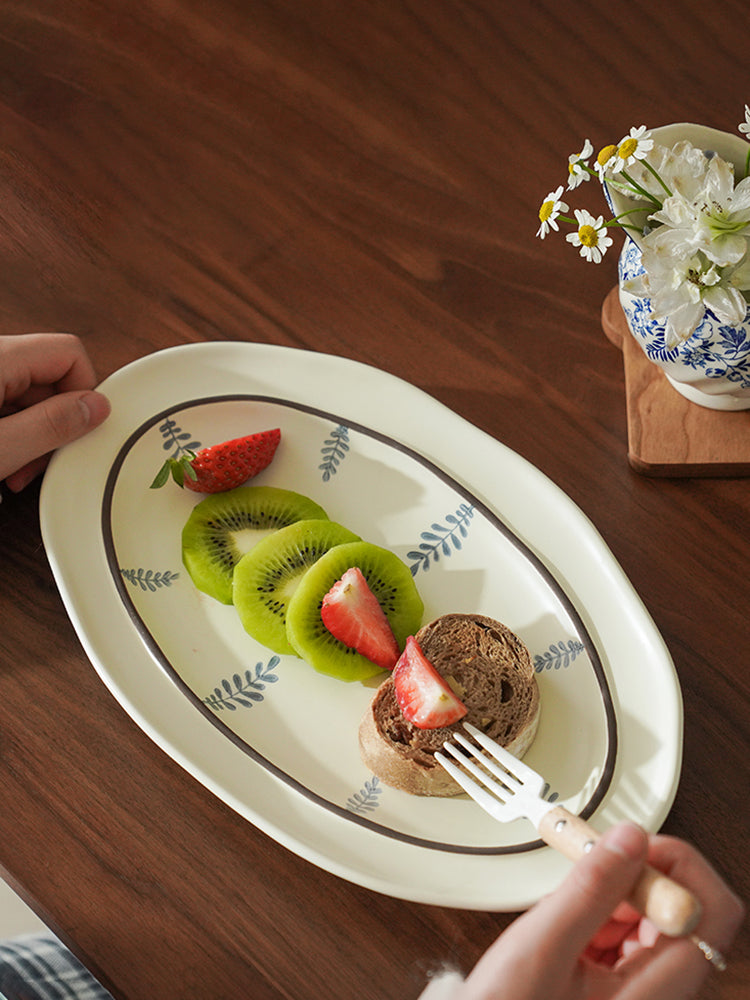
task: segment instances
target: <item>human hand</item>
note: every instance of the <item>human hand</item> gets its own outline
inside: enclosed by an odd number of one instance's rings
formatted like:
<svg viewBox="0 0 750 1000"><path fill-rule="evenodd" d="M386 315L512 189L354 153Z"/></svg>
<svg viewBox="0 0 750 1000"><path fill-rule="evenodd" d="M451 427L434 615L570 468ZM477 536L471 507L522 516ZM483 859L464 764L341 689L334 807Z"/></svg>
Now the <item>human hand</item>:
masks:
<svg viewBox="0 0 750 1000"><path fill-rule="evenodd" d="M46 466L51 452L90 431L109 415L109 401L101 393L91 391L96 383L94 370L81 342L77 337L67 334L41 333L0 337L0 477L14 493L22 489Z"/></svg>
<svg viewBox="0 0 750 1000"><path fill-rule="evenodd" d="M646 860L694 893L702 904L702 915L694 935L724 953L731 944L743 918L745 908L699 852L680 840L662 836L648 837L639 827L626 822L610 829L568 875L561 886L511 924L483 956L456 995L456 1000L685 1000L694 997L712 967L695 943L687 938L665 938L623 900L629 895Z"/></svg>

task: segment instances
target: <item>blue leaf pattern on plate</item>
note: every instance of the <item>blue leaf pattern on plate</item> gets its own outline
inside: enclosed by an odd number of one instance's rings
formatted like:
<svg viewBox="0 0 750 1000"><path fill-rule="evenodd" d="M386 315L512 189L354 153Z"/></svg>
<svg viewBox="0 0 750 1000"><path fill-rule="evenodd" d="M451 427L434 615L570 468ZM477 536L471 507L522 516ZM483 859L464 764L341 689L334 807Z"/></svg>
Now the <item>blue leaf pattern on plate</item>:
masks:
<svg viewBox="0 0 750 1000"><path fill-rule="evenodd" d="M456 550L460 550L462 546L461 539L466 537L468 533L467 524L474 515L474 507L468 504L461 504L455 513L446 515L444 519L448 526L438 523L432 523L430 531L425 531L420 534L422 541L419 545L419 549L407 552L407 557L411 564L410 569L413 577L421 569L427 572L432 562L438 562L441 555L448 557Z"/></svg>
<svg viewBox="0 0 750 1000"><path fill-rule="evenodd" d="M454 513L447 513L441 522L433 522L428 530L421 532L418 548L407 553L412 577L421 570L426 571L442 557L446 558L461 550L475 512L472 505L463 502ZM260 661L251 669L220 680L212 693L201 700L216 713L252 707L265 700L267 685L276 683L279 678L275 671L281 661L279 655L273 655L265 665ZM332 430L320 450L323 461L319 466L323 481L329 481L350 452L349 428L342 424ZM547 651L534 657L535 672L566 667L585 649L576 639L551 645ZM201 444L179 426L175 420L168 418L159 427L163 450L172 451L172 458L200 448ZM121 574L131 585L144 591L154 592L163 587L169 587L180 575L169 570L162 572L138 568L120 570ZM347 800L346 809L357 814L371 813L379 804L383 789L378 778L374 777ZM547 800L554 801L558 796L554 792Z"/></svg>
<svg viewBox="0 0 750 1000"><path fill-rule="evenodd" d="M173 419L169 418L158 427L162 437L162 446L165 451L172 451L171 458L177 458L189 451L194 452L201 447L201 442L192 439L192 435L182 430Z"/></svg>
<svg viewBox="0 0 750 1000"><path fill-rule="evenodd" d="M340 425L331 432L330 437L326 439L321 451L324 461L319 467L322 472L322 478L325 483L338 471L338 467L345 457L349 450L349 430L345 425Z"/></svg>
<svg viewBox="0 0 750 1000"><path fill-rule="evenodd" d="M349 798L346 803L346 810L359 814L371 812L381 803L379 797L382 792L379 779L375 776L370 780L366 781L362 789Z"/></svg>
<svg viewBox="0 0 750 1000"><path fill-rule="evenodd" d="M541 794L541 797L550 803L553 803L559 799L559 793L551 791L548 783L545 783L544 789Z"/></svg>
<svg viewBox="0 0 750 1000"><path fill-rule="evenodd" d="M154 592L162 587L169 587L174 581L178 579L180 574L168 570L163 572L155 572L152 570L146 570L142 568L132 569L128 569L120 568L120 572L125 579L132 585L146 591Z"/></svg>
<svg viewBox="0 0 750 1000"><path fill-rule="evenodd" d="M567 668L585 648L579 640L570 640L551 644L543 654L537 654L534 658L535 671L539 673L545 670Z"/></svg>
<svg viewBox="0 0 750 1000"><path fill-rule="evenodd" d="M235 711L238 706L249 708L264 700L265 696L263 692L267 684L272 684L278 682L278 676L273 672L280 662L280 657L274 654L265 666L262 662L256 663L254 670L246 669L243 676L236 672L231 679L223 679L211 695L203 698L203 702L213 710L218 711L224 710Z"/></svg>

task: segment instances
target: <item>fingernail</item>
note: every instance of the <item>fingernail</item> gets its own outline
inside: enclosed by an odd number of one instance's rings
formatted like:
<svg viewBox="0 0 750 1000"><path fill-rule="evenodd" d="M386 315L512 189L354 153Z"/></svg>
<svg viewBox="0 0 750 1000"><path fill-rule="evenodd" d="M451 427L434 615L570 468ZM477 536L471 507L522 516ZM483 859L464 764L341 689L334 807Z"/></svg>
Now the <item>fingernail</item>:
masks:
<svg viewBox="0 0 750 1000"><path fill-rule="evenodd" d="M94 391L90 391L83 394L79 397L78 403L84 414L85 421L87 426L96 426L100 423L109 415L111 407L108 398L101 393Z"/></svg>
<svg viewBox="0 0 750 1000"><path fill-rule="evenodd" d="M643 829L633 822L625 821L614 826L603 835L600 842L605 847L613 853L629 860L640 860L644 857L646 849L646 835Z"/></svg>

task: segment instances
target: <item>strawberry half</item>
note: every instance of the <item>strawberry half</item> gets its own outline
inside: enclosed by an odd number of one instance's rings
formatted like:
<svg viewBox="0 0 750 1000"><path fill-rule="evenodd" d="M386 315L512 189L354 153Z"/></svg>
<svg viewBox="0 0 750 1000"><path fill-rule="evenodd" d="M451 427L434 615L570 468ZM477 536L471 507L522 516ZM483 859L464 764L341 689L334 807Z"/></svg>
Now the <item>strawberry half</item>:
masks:
<svg viewBox="0 0 750 1000"><path fill-rule="evenodd" d="M383 669L392 670L399 657L399 649L387 616L370 588L364 575L358 567L352 567L334 584L322 600L321 617L328 631L337 639Z"/></svg>
<svg viewBox="0 0 750 1000"><path fill-rule="evenodd" d="M394 689L399 706L405 718L420 729L435 729L450 725L467 714L467 709L447 683L428 660L414 637L408 636L405 648L393 672Z"/></svg>
<svg viewBox="0 0 750 1000"><path fill-rule="evenodd" d="M160 488L168 480L170 473L177 484L202 493L215 493L227 491L239 486L266 468L273 459L280 440L281 432L276 428L228 441L202 449L196 454L189 452L179 458L167 459L152 483L150 488Z"/></svg>

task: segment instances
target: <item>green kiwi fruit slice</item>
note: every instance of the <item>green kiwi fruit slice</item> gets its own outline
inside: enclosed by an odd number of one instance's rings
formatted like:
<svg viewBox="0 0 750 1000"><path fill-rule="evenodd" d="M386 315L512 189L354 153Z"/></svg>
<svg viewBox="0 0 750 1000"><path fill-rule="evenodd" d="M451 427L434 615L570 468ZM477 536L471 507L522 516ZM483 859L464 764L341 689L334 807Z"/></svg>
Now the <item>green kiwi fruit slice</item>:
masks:
<svg viewBox="0 0 750 1000"><path fill-rule="evenodd" d="M340 544L329 550L308 570L297 588L287 609L287 638L297 653L319 672L347 681L363 680L381 672L381 668L334 638L324 625L320 613L322 600L336 581L351 567L358 567L387 615L400 649L404 647L407 636L415 634L421 625L424 606L408 567L391 551L364 541Z"/></svg>
<svg viewBox="0 0 750 1000"><path fill-rule="evenodd" d="M295 653L286 636L286 611L296 589L308 570L326 552L334 546L358 540L360 537L338 523L328 520L305 519L280 529L257 543L235 566L233 581L233 601L243 626L248 633L259 642L278 653Z"/></svg>
<svg viewBox="0 0 750 1000"><path fill-rule="evenodd" d="M269 533L302 519L327 519L327 513L314 500L295 492L268 486L242 487L208 496L194 507L183 529L182 536L182 559L196 587L224 604L232 604L232 579L235 566L242 556Z"/></svg>

